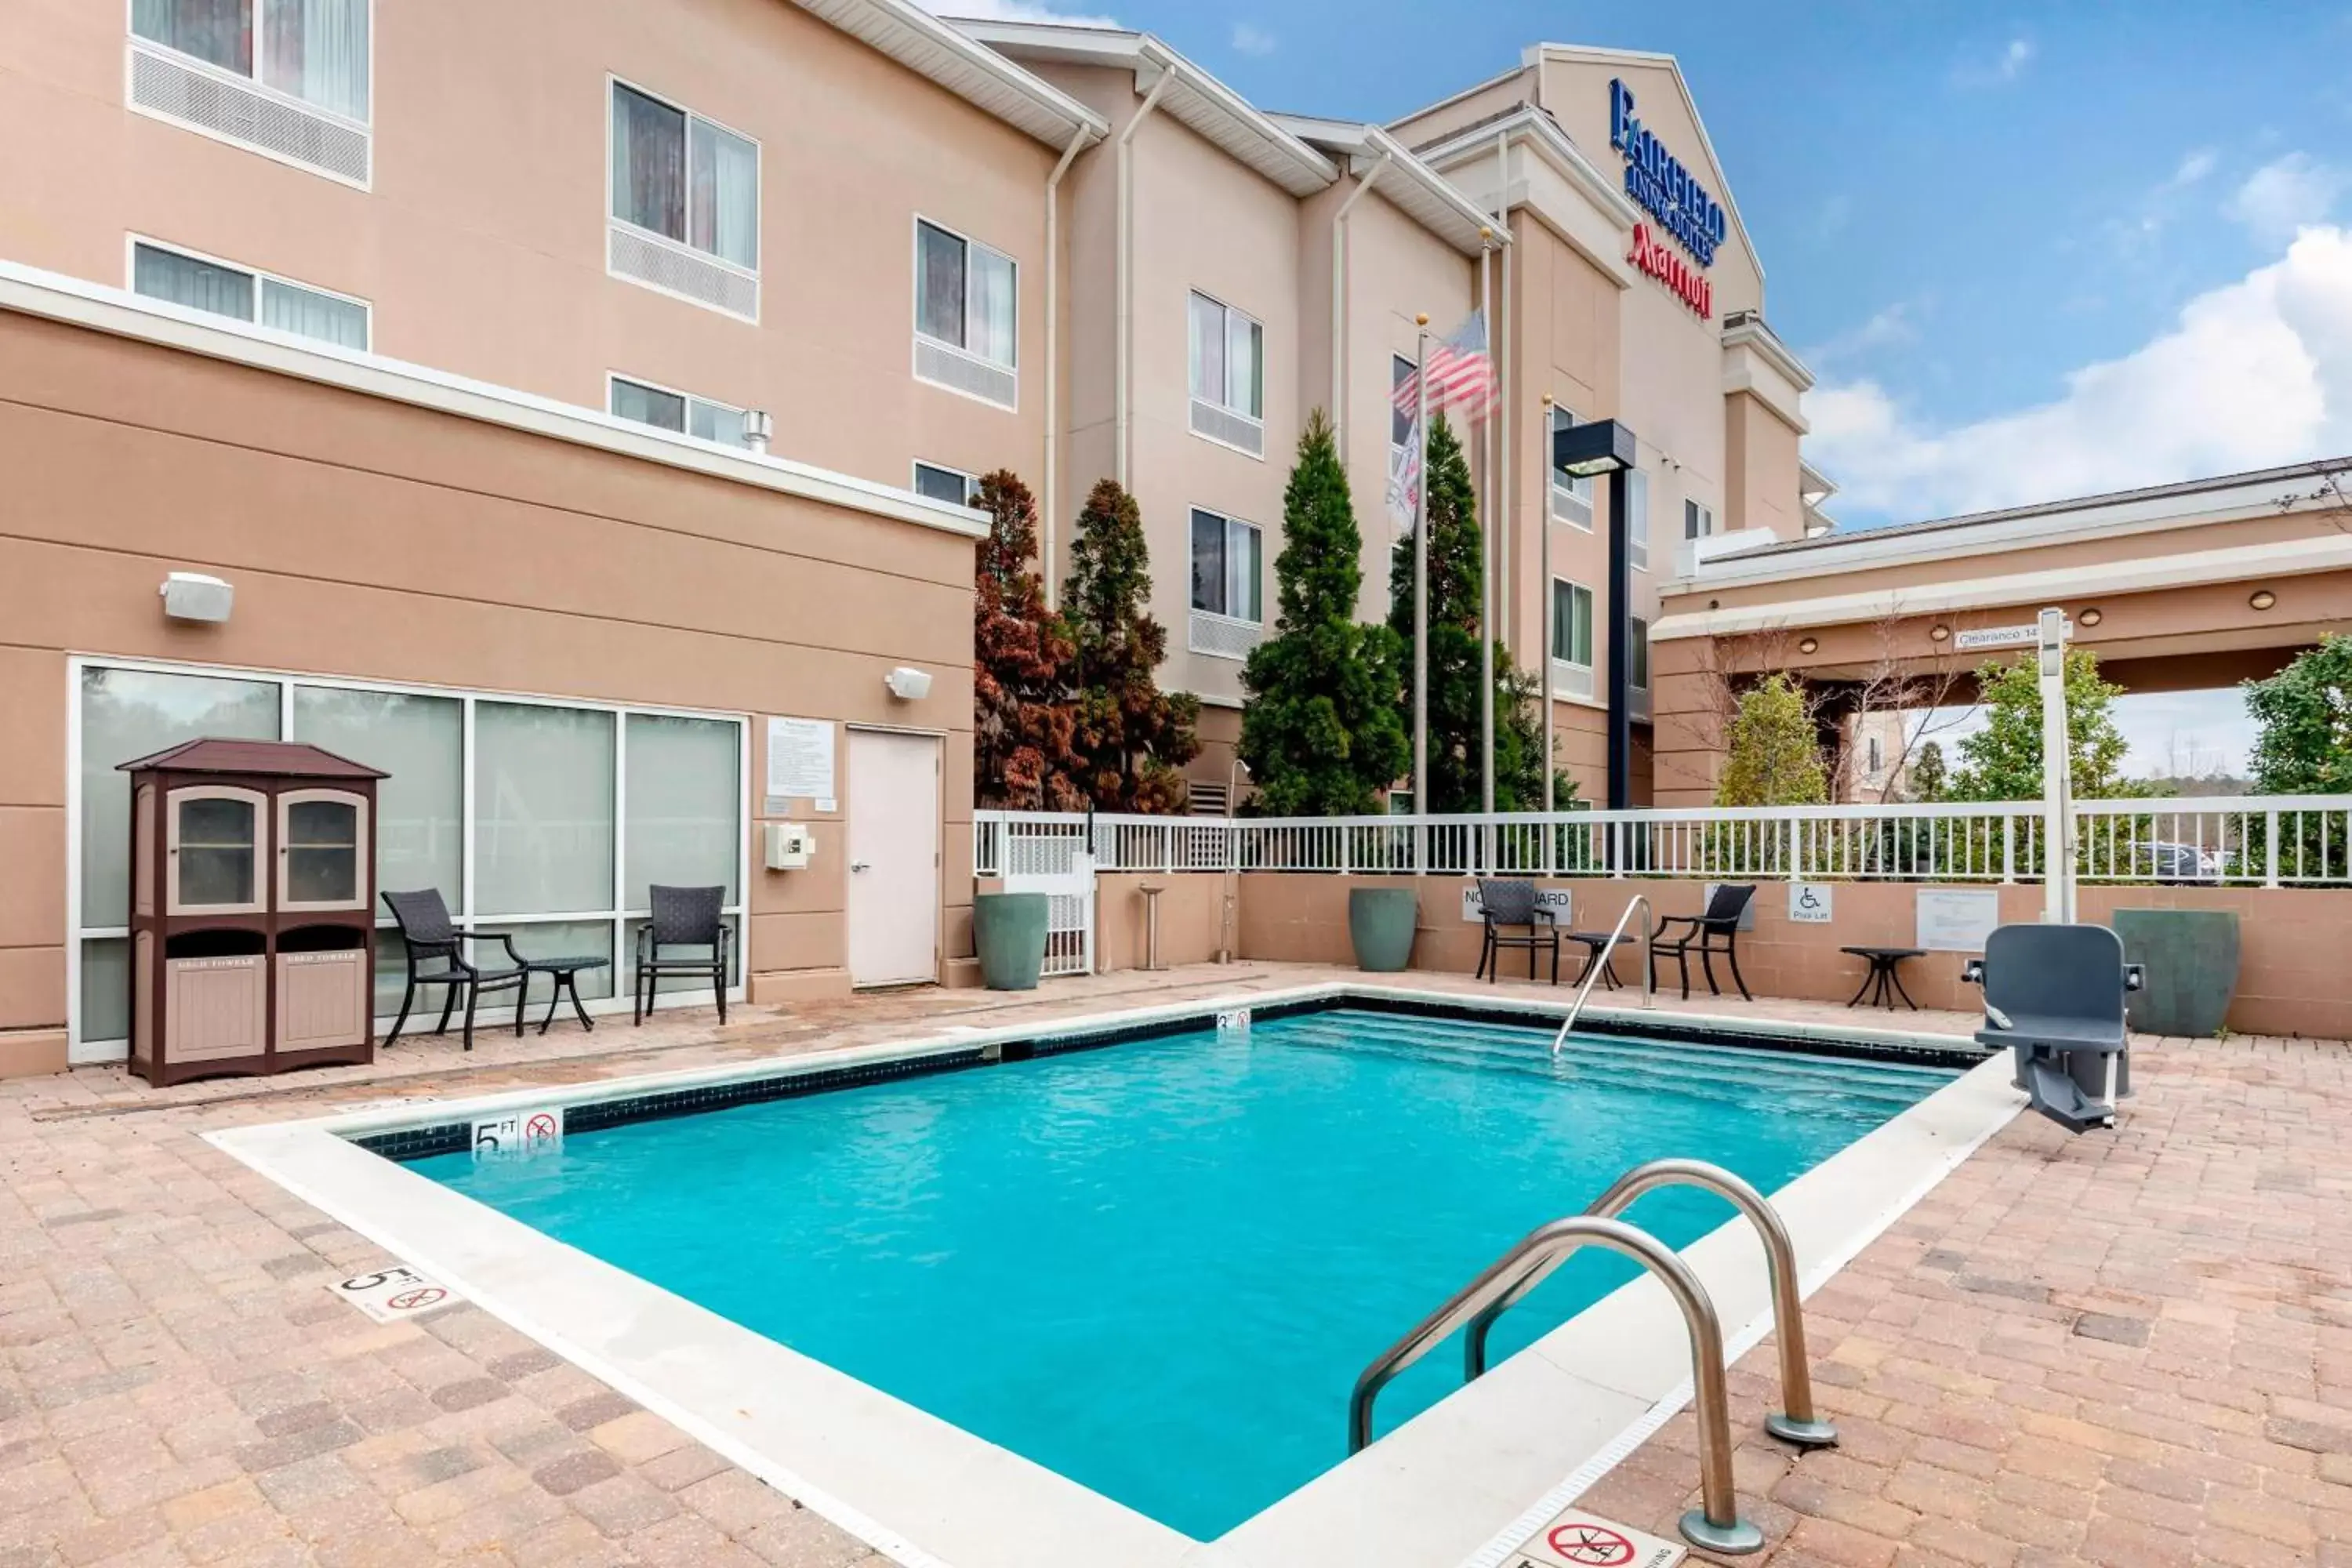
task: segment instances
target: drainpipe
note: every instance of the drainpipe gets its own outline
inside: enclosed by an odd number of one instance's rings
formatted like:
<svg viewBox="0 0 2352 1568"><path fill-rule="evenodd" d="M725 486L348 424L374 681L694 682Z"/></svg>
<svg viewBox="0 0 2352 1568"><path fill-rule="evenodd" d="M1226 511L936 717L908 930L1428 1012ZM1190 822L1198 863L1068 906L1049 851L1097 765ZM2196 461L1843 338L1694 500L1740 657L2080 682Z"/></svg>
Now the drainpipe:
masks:
<svg viewBox="0 0 2352 1568"><path fill-rule="evenodd" d="M1088 143L1089 129L1081 124L1046 181L1045 286L1045 439L1040 565L1047 610L1057 608L1058 579L1055 551L1057 511L1058 384L1057 332L1058 320L1058 186L1076 156Z"/></svg>
<svg viewBox="0 0 2352 1568"><path fill-rule="evenodd" d="M1173 60L1159 58L1147 45L1145 57L1160 66L1161 74L1146 95L1139 108L1119 132L1117 144L1118 217L1118 231L1116 239L1117 300L1115 401L1115 478L1123 489L1129 485L1130 456L1133 285L1132 248L1133 188L1131 141L1136 132L1156 108L1160 96L1176 74Z"/></svg>
<svg viewBox="0 0 2352 1568"><path fill-rule="evenodd" d="M1380 174L1393 162L1393 152L1383 147L1376 163L1366 172L1356 187L1340 205L1332 219L1332 305L1331 309L1332 365L1328 408L1337 447L1345 464L1344 422L1342 415L1349 357L1346 348L1347 313L1346 310L1348 222L1353 205L1371 190Z"/></svg>

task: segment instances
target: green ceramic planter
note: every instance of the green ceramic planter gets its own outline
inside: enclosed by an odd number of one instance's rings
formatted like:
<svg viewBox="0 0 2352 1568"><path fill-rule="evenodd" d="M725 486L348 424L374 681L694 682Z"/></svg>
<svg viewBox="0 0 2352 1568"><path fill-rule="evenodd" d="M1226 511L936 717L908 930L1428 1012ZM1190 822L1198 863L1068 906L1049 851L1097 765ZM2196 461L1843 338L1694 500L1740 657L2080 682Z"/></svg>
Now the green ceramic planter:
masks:
<svg viewBox="0 0 2352 1568"><path fill-rule="evenodd" d="M2134 1030L2158 1035L2210 1037L2222 1028L2239 974L2241 950L2239 916L2230 911L2179 910L2116 910L2111 921L2123 944L2126 962L2145 966L2145 988L2128 996L2127 1016Z"/></svg>
<svg viewBox="0 0 2352 1568"><path fill-rule="evenodd" d="M1409 967L1418 910L1418 891L1409 888L1355 888L1349 891L1349 920L1352 946L1360 970L1377 973L1400 973Z"/></svg>
<svg viewBox="0 0 2352 1568"><path fill-rule="evenodd" d="M1037 987L1045 950L1050 908L1047 893L976 893L973 911L975 942L984 984L991 990L1029 990Z"/></svg>

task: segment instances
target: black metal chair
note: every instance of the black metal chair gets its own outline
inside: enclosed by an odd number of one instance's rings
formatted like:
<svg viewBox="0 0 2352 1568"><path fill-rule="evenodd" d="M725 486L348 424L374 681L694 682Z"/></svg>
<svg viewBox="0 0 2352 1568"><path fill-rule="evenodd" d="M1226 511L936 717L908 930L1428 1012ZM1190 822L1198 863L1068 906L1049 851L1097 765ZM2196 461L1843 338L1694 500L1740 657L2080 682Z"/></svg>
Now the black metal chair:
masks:
<svg viewBox="0 0 2352 1568"><path fill-rule="evenodd" d="M650 888L650 920L638 930L633 983L634 1023L639 1025L653 1009L657 981L668 976L692 976L709 981L716 994L720 1024L726 1023L726 997L732 933L721 913L726 894L723 886L682 888L656 885ZM707 952L683 956L664 956L665 949L708 949Z"/></svg>
<svg viewBox="0 0 2352 1568"><path fill-rule="evenodd" d="M516 992L515 1034L522 1035L523 993L529 972L509 935L464 932L456 928L437 888L410 891L383 891L383 896L403 937L406 963L405 986L398 1016L383 1046L387 1048L400 1037L419 986L444 986L445 1003L436 1034L445 1034L460 991L465 994L464 1048L471 1051L477 1007L483 994ZM502 943L510 967L488 966L468 960L464 948L467 942ZM427 969L419 965L436 959L443 961L442 968Z"/></svg>
<svg viewBox="0 0 2352 1568"><path fill-rule="evenodd" d="M1745 1000L1753 1000L1738 966L1736 950L1739 923L1756 891L1755 885L1717 885L1704 911L1696 916L1661 917L1650 938L1651 984L1656 985L1656 963L1661 954L1675 957L1680 973L1682 998L1690 994L1689 955L1697 953L1711 994L1721 994L1710 963L1713 954L1726 955L1738 992ZM1667 934L1671 927L1688 927L1679 938Z"/></svg>
<svg viewBox="0 0 2352 1568"><path fill-rule="evenodd" d="M1483 915L1483 940L1477 975L1494 983L1498 976L1500 951L1505 948L1524 948L1528 951L1529 980L1535 980L1537 952L1549 946L1551 956L1551 984L1558 984L1560 937L1553 912L1540 904L1536 886L1530 881L1479 879L1478 886Z"/></svg>

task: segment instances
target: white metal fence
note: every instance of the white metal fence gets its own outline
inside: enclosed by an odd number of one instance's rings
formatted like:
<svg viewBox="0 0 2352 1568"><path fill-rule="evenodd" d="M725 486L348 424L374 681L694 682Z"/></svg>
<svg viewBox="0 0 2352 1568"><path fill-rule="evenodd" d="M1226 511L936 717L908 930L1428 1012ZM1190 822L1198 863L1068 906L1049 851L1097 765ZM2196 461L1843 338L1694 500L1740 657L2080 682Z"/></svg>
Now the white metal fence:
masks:
<svg viewBox="0 0 2352 1568"><path fill-rule="evenodd" d="M1778 879L2029 882L2041 880L2046 835L2039 802L1564 812L1553 814L1289 819L976 812L974 871L984 878L1056 868L1091 843L1097 870L1159 873L1263 871ZM2278 886L2352 885L2352 795L2103 800L2075 803L2074 858L2077 882Z"/></svg>

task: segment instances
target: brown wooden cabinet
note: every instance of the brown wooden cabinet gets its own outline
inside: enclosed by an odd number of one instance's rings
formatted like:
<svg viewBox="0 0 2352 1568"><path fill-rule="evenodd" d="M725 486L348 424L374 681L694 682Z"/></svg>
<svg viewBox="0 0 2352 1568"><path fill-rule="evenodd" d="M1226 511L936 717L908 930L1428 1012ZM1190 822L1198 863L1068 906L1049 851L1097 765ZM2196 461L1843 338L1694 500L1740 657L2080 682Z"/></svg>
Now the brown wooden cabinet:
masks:
<svg viewBox="0 0 2352 1568"><path fill-rule="evenodd" d="M379 772L310 745L206 738L121 765L131 777L132 1069L159 1086L205 1075L269 1073L297 1067L372 1060L375 876L373 826Z"/></svg>

